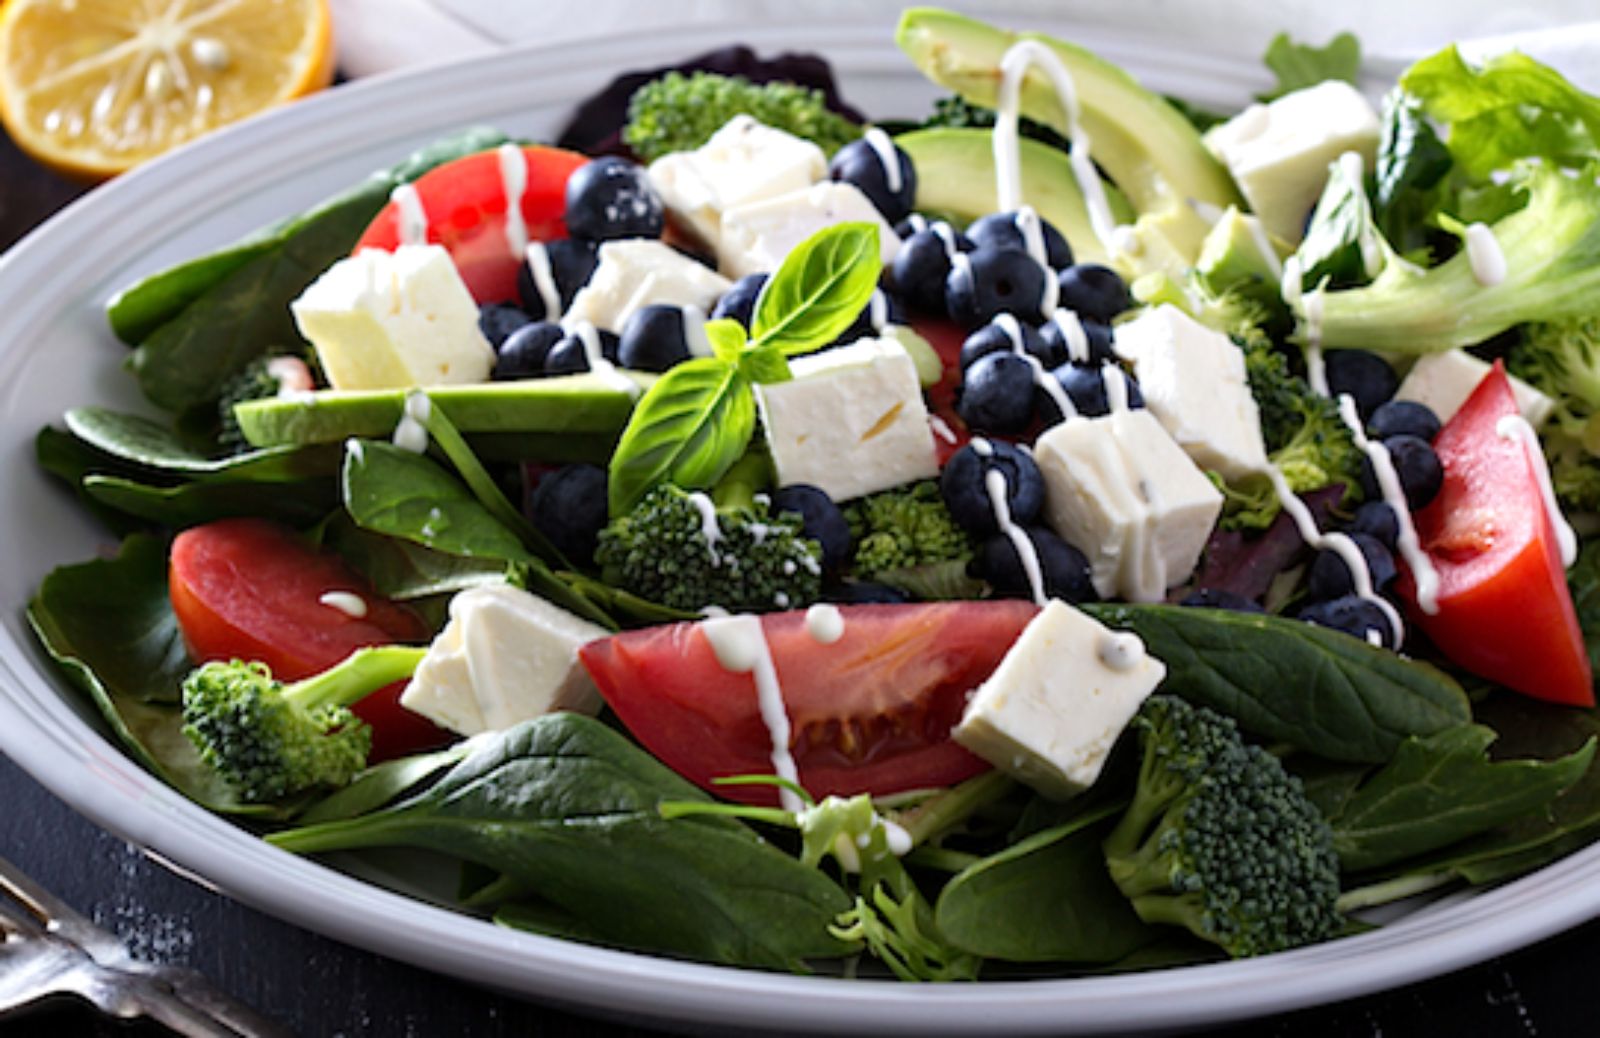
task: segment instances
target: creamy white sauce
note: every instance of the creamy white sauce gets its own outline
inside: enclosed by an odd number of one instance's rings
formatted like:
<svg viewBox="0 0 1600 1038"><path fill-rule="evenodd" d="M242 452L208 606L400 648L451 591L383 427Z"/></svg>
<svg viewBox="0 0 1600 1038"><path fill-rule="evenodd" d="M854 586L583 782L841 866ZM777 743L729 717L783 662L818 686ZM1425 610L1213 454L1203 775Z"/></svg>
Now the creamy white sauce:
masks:
<svg viewBox="0 0 1600 1038"><path fill-rule="evenodd" d="M924 224L941 240L947 257L953 265L957 256L962 256L954 228L947 221L939 221L929 225ZM968 274L970 277L970 264L968 264Z"/></svg>
<svg viewBox="0 0 1600 1038"><path fill-rule="evenodd" d="M416 188L409 182L397 186L391 191L390 198L397 208L397 218L398 240L401 245L426 245L429 221Z"/></svg>
<svg viewBox="0 0 1600 1038"><path fill-rule="evenodd" d="M903 185L902 171L892 140L880 127L872 126L865 131L863 138L875 153L883 170L885 183L890 193L899 193Z"/></svg>
<svg viewBox="0 0 1600 1038"><path fill-rule="evenodd" d="M1012 521L1008 500L1008 485L1004 472L996 467L984 471L985 485L996 522L1002 532L1012 543L1018 555L1029 584L1033 601L1040 606L1047 604L1041 563L1035 546L1025 530Z"/></svg>
<svg viewBox="0 0 1600 1038"><path fill-rule="evenodd" d="M870 298L868 310L869 324L875 334L881 335L887 326L889 313L887 295L880 289L874 291Z"/></svg>
<svg viewBox="0 0 1600 1038"><path fill-rule="evenodd" d="M1069 360L1075 363L1086 364L1091 360L1091 344L1087 333L1078 314L1070 310L1059 308L1054 310L1050 320L1060 331L1067 349Z"/></svg>
<svg viewBox="0 0 1600 1038"><path fill-rule="evenodd" d="M843 635L845 630L845 622L842 612L835 604L819 603L808 608L805 617L806 629L811 638L821 644L831 644L838 641Z"/></svg>
<svg viewBox="0 0 1600 1038"><path fill-rule="evenodd" d="M1007 312L996 315L991 323L1001 328L1010 341L1013 353L1029 365L1035 385L1046 393L1056 405L1064 420L1076 417L1077 412L1060 383L1045 369L1040 361L1026 350L1024 332L1016 316Z"/></svg>
<svg viewBox="0 0 1600 1038"><path fill-rule="evenodd" d="M769 733L772 745L771 758L775 775L798 785L799 781L797 767L790 749L792 730L770 649L759 617L747 614L705 619L699 624L722 667L732 673L751 673L754 679L760 713ZM798 815L805 806L799 796L789 789L779 787L780 802L785 810Z"/></svg>
<svg viewBox="0 0 1600 1038"><path fill-rule="evenodd" d="M1048 254L1041 220L1032 206L1024 204L1017 209L1014 216L1014 224L1022 235L1026 250L1043 274L1040 304L1040 313L1049 315L1056 310L1059 302L1059 287L1055 274L1048 261Z"/></svg>
<svg viewBox="0 0 1600 1038"><path fill-rule="evenodd" d="M1481 285L1489 288L1504 282L1508 272L1506 258L1492 229L1479 221L1467 226L1465 233L1465 246L1474 279Z"/></svg>
<svg viewBox="0 0 1600 1038"><path fill-rule="evenodd" d="M614 387L637 396L641 391L637 383L625 376L603 354L598 330L591 322L577 320L570 325L562 324L568 333L576 335L582 344L589 371Z"/></svg>
<svg viewBox="0 0 1600 1038"><path fill-rule="evenodd" d="M1112 364L1105 364L1100 367L1099 371L1107 402L1108 412L1113 413L1130 410L1130 396L1127 380L1120 368Z"/></svg>
<svg viewBox="0 0 1600 1038"><path fill-rule="evenodd" d="M1502 417L1496 424L1496 432L1501 438L1519 442L1523 447L1536 474L1544 501L1546 513L1549 517L1556 536L1563 566L1569 569L1575 562L1579 551L1575 532L1563 515L1553 489L1547 461L1536 433L1530 424L1519 414L1510 414Z"/></svg>
<svg viewBox="0 0 1600 1038"><path fill-rule="evenodd" d="M344 591L329 591L319 596L319 602L324 605L340 612L351 618L358 619L364 618L368 613L368 605L366 601L355 593Z"/></svg>
<svg viewBox="0 0 1600 1038"><path fill-rule="evenodd" d="M699 512L701 527L701 534L712 560L713 566L720 566L721 557L717 547L723 537L718 523L715 505L709 496L701 492L693 492L688 495L688 503Z"/></svg>
<svg viewBox="0 0 1600 1038"><path fill-rule="evenodd" d="M498 165L507 206L505 235L510 254L514 258L522 258L528 246L528 233L522 209L527 186L527 162L521 149L516 144L504 143L497 150Z"/></svg>
<svg viewBox="0 0 1600 1038"><path fill-rule="evenodd" d="M412 390L405 399L400 419L393 434L392 443L402 449L419 455L427 452L430 440L425 423L431 415L431 402L427 395L419 390Z"/></svg>
<svg viewBox="0 0 1600 1038"><path fill-rule="evenodd" d="M930 413L928 417L930 426L935 436L952 445L958 443L959 438L944 419L938 415Z"/></svg>
<svg viewBox="0 0 1600 1038"><path fill-rule="evenodd" d="M1436 615L1438 610L1439 575L1430 558L1422 549L1408 502L1388 449L1382 442L1373 442L1367 437L1353 398L1348 394L1341 394L1338 401L1341 418L1349 429L1356 444L1370 460L1384 501L1396 514L1398 526L1397 548L1413 574L1418 607L1427 615Z"/></svg>
<svg viewBox="0 0 1600 1038"><path fill-rule="evenodd" d="M272 357L267 363L266 371L279 385L278 394L280 398L293 398L312 392L316 387L307 363L298 357L288 356Z"/></svg>
<svg viewBox="0 0 1600 1038"><path fill-rule="evenodd" d="M1131 670L1145 658L1146 648L1143 642L1137 635L1130 632L1118 632L1106 631L1100 635L1097 644L1097 655L1100 661L1112 670L1121 672Z"/></svg>
<svg viewBox="0 0 1600 1038"><path fill-rule="evenodd" d="M984 458L992 457L994 452L992 445L987 439L980 437L975 437L970 441L970 445L977 456Z"/></svg>
<svg viewBox="0 0 1600 1038"><path fill-rule="evenodd" d="M526 244L524 252L534 286L538 293L545 310L544 319L554 322L560 318L562 311L560 296L554 277L551 263L546 245L540 241Z"/></svg>
<svg viewBox="0 0 1600 1038"><path fill-rule="evenodd" d="M909 832L901 826L890 820L879 818L878 822L883 826L888 850L897 857L902 857L910 852L913 847L913 840Z"/></svg>
<svg viewBox="0 0 1600 1038"><path fill-rule="evenodd" d="M691 357L708 357L715 354L706 331L707 315L700 308L692 304L686 304L680 308L684 338Z"/></svg>
<svg viewBox="0 0 1600 1038"><path fill-rule="evenodd" d="M919 233L930 228L929 222L922 214L916 213L912 213L907 218L907 222L913 234Z"/></svg>
<svg viewBox="0 0 1600 1038"><path fill-rule="evenodd" d="M1280 284L1280 296L1291 309L1299 312L1303 321L1306 340L1304 348L1308 385L1321 396L1329 396L1321 339L1323 308L1322 287L1306 294L1303 289L1303 276L1298 256L1292 256L1283 263Z"/></svg>

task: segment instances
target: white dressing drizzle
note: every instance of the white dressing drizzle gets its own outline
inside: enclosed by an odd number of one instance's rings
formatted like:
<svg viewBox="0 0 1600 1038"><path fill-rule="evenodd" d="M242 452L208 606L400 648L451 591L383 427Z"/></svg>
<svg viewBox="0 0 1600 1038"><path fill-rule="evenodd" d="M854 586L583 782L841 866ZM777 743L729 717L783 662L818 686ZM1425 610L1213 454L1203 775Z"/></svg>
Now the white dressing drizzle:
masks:
<svg viewBox="0 0 1600 1038"><path fill-rule="evenodd" d="M1304 349L1308 384L1318 395L1329 396L1321 341L1323 298L1321 286L1309 293L1303 292L1303 276L1298 256L1292 256L1283 263L1280 284L1280 296L1291 309L1299 311L1304 322L1306 341Z"/></svg>
<svg viewBox="0 0 1600 1038"><path fill-rule="evenodd" d="M919 233L930 228L930 224L926 217L919 213L912 213L907 218L907 222L913 234Z"/></svg>
<svg viewBox="0 0 1600 1038"><path fill-rule="evenodd" d="M699 624L722 667L732 673L751 673L754 679L760 712L772 742L771 759L775 775L798 785L799 775L790 748L792 730L770 649L759 616L746 614L706 619ZM779 787L780 802L785 810L798 815L805 806L798 795L791 790Z"/></svg>
<svg viewBox="0 0 1600 1038"><path fill-rule="evenodd" d="M404 183L396 186L391 192L390 197L397 209L398 240L401 245L421 245L427 243L428 218L416 189L412 183Z"/></svg>
<svg viewBox="0 0 1600 1038"><path fill-rule="evenodd" d="M1012 520L1007 496L1008 486L1004 472L996 467L985 470L985 485L997 525L1013 544L1027 578L1034 602L1043 607L1048 601L1044 588L1041 563L1035 546L1025 531Z"/></svg>
<svg viewBox="0 0 1600 1038"><path fill-rule="evenodd" d="M431 401L426 394L419 390L414 390L406 396L401 415L392 437L393 444L402 449L419 455L427 452L429 444L429 435L425 424L431 414Z"/></svg>
<svg viewBox="0 0 1600 1038"><path fill-rule="evenodd" d="M1417 607L1430 616L1438 613L1439 575L1429 556L1422 550L1411 512L1389 450L1383 443L1371 441L1366 435L1353 398L1348 394L1340 394L1338 401L1341 418L1349 429L1356 444L1369 458L1383 498L1397 517L1398 527L1397 548L1411 570L1416 586Z"/></svg>
<svg viewBox="0 0 1600 1038"><path fill-rule="evenodd" d="M1039 267L1043 274L1040 304L1040 313L1051 314L1057 309L1059 300L1059 287L1055 274L1048 261L1048 254L1041 220L1032 206L1024 204L1015 210L1014 224L1022 235L1026 251Z"/></svg>
<svg viewBox="0 0 1600 1038"><path fill-rule="evenodd" d="M1130 632L1106 631L1100 635L1097 644L1097 655L1101 662L1114 671L1124 672L1138 665L1145 658L1146 648L1143 642L1137 635Z"/></svg>
<svg viewBox="0 0 1600 1038"><path fill-rule="evenodd" d="M975 437L969 442L976 455L983 458L993 457L993 447L987 439L980 437Z"/></svg>
<svg viewBox="0 0 1600 1038"><path fill-rule="evenodd" d="M1547 461L1536 433L1530 424L1519 414L1507 414L1496 423L1496 432L1501 438L1519 442L1525 450L1535 471L1544 500L1545 508L1554 529L1564 568L1570 568L1577 559L1578 545L1575 532L1564 516L1554 493Z"/></svg>
<svg viewBox="0 0 1600 1038"><path fill-rule="evenodd" d="M1049 320L1060 330L1067 349L1069 360L1075 363L1086 364L1091 360L1091 344L1078 314L1074 311L1057 307Z"/></svg>
<svg viewBox="0 0 1600 1038"><path fill-rule="evenodd" d="M1382 267L1383 255L1370 221L1362 225L1357 245L1361 253L1363 272L1368 278L1375 277ZM1342 172L1347 181L1355 186L1356 191L1363 190L1364 176L1364 161L1362 155L1355 151L1346 151L1340 155L1338 162Z"/></svg>
<svg viewBox="0 0 1600 1038"><path fill-rule="evenodd" d="M953 264L958 256L962 256L954 229L947 221L939 221L929 225L924 224L929 229L941 240L947 257ZM970 262L967 269L970 277ZM920 215L914 219L921 219Z"/></svg>
<svg viewBox="0 0 1600 1038"><path fill-rule="evenodd" d="M582 344L589 370L611 385L636 397L641 391L638 385L618 370L603 354L598 330L591 322L577 321L569 325L563 323L563 328L570 334L576 335Z"/></svg>
<svg viewBox="0 0 1600 1038"><path fill-rule="evenodd" d="M552 321L558 320L562 312L560 296L554 277L551 263L546 245L541 242L531 242L526 245L524 250L531 277L545 310L544 319Z"/></svg>
<svg viewBox="0 0 1600 1038"><path fill-rule="evenodd" d="M930 413L928 417L930 426L935 436L952 445L958 443L959 438L947 423L939 415Z"/></svg>
<svg viewBox="0 0 1600 1038"><path fill-rule="evenodd" d="M865 131L863 138L875 153L883 170L885 185L890 193L898 193L902 188L903 183L901 167L892 141L886 132L873 125Z"/></svg>
<svg viewBox="0 0 1600 1038"><path fill-rule="evenodd" d="M1127 380L1121 368L1113 364L1104 364L1099 370L1107 402L1108 412L1115 413L1129 410L1131 405Z"/></svg>
<svg viewBox="0 0 1600 1038"><path fill-rule="evenodd" d="M319 597L319 603L336 610L354 619L364 618L368 613L368 603L357 594L346 591L328 591Z"/></svg>
<svg viewBox="0 0 1600 1038"><path fill-rule="evenodd" d="M1026 350L1024 332L1017 318L1008 311L995 316L991 323L1001 329L1011 342L1012 352L1026 362L1030 367L1035 385L1044 391L1056 405L1064 420L1077 416L1077 412L1060 383L1045 370L1041 362Z"/></svg>
<svg viewBox="0 0 1600 1038"><path fill-rule="evenodd" d="M497 150L498 165L507 205L505 235L512 258L522 258L528 246L528 234L522 210L527 184L527 161L521 149L516 144L504 143Z"/></svg>
<svg viewBox="0 0 1600 1038"><path fill-rule="evenodd" d="M831 644L838 641L844 635L845 621L842 613L836 605L825 603L819 603L808 608L805 617L806 629L811 638L821 644Z"/></svg>
<svg viewBox="0 0 1600 1038"><path fill-rule="evenodd" d="M699 512L701 524L701 534L712 560L713 566L720 566L721 558L716 545L722 540L722 533L718 524L715 505L708 495L701 492L693 492L688 495L688 503Z"/></svg>
<svg viewBox="0 0 1600 1038"><path fill-rule="evenodd" d="M1475 222L1467 226L1465 233L1465 245L1474 279L1482 286L1491 287L1502 283L1507 275L1507 260L1492 229L1480 222Z"/></svg>

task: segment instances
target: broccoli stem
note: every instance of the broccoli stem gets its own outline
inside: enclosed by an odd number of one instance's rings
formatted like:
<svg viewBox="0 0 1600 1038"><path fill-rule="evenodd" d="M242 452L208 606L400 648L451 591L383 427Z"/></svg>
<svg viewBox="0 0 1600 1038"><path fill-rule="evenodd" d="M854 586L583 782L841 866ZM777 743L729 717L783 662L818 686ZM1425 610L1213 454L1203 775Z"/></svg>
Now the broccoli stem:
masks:
<svg viewBox="0 0 1600 1038"><path fill-rule="evenodd" d="M426 654L426 648L409 646L379 646L360 649L335 666L312 677L286 686L283 696L298 706L307 709L328 705L348 707L375 691L395 682L410 678Z"/></svg>
<svg viewBox="0 0 1600 1038"><path fill-rule="evenodd" d="M895 815L895 821L910 835L913 846L919 846L941 835L964 822L977 812L1008 795L1017 785L1005 772L994 770L967 780L924 801L915 807Z"/></svg>
<svg viewBox="0 0 1600 1038"><path fill-rule="evenodd" d="M306 826L267 834L262 838L280 849L302 854L393 845L405 841L395 838L395 833L402 833L411 826L408 815L402 812L387 812L377 815L360 816L355 818Z"/></svg>
<svg viewBox="0 0 1600 1038"><path fill-rule="evenodd" d="M731 466L713 488L710 495L718 510L723 512L754 509L754 494L771 486L773 480L771 462L765 451L751 450L746 453Z"/></svg>
<svg viewBox="0 0 1600 1038"><path fill-rule="evenodd" d="M1456 876L1450 872L1439 872L1403 876L1347 891L1341 894L1335 903L1338 911L1344 914L1367 908L1383 905L1437 889L1456 880Z"/></svg>
<svg viewBox="0 0 1600 1038"><path fill-rule="evenodd" d="M922 846L915 848L902 859L904 864L952 874L959 873L985 859L979 855L941 848Z"/></svg>

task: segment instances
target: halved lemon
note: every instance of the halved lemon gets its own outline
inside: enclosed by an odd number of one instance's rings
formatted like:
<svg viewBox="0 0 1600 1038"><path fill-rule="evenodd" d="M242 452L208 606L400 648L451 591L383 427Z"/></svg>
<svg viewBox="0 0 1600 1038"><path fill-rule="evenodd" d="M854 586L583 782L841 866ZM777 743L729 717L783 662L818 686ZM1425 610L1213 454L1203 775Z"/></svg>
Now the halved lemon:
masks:
<svg viewBox="0 0 1600 1038"><path fill-rule="evenodd" d="M96 179L112 176L215 128L326 86L334 63L328 0L5 0L0 6L0 119L19 146L39 160L69 175Z"/></svg>

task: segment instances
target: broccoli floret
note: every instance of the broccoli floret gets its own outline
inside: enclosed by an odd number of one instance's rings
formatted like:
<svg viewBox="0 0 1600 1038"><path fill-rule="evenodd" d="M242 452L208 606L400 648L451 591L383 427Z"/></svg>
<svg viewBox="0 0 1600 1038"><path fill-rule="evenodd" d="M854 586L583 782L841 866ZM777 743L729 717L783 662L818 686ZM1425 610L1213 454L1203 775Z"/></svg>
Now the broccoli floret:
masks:
<svg viewBox="0 0 1600 1038"><path fill-rule="evenodd" d="M746 78L699 71L686 75L674 70L640 87L632 96L622 140L644 161L652 161L668 153L697 149L734 116L747 113L761 123L816 143L828 155L861 136L861 127L827 108L823 92L783 81L757 85Z"/></svg>
<svg viewBox="0 0 1600 1038"><path fill-rule="evenodd" d="M956 94L936 100L933 113L921 124L923 128L970 128L986 129L994 127L997 117L993 109L977 105ZM1070 142L1052 128L1028 118L1020 117L1018 127L1020 136L1038 141L1064 151L1070 149Z"/></svg>
<svg viewBox="0 0 1600 1038"><path fill-rule="evenodd" d="M934 564L971 561L974 547L965 531L956 523L945 504L937 482L930 480L867 496L847 505L844 510L855 546L852 570L863 579L894 583L892 576L897 571Z"/></svg>
<svg viewBox="0 0 1600 1038"><path fill-rule="evenodd" d="M249 401L276 397L286 390L311 390L314 385L309 368L301 358L287 355L261 356L251 361L224 384L217 406L219 421L218 441L225 453L232 455L252 449L240 430L234 411L235 406Z"/></svg>
<svg viewBox="0 0 1600 1038"><path fill-rule="evenodd" d="M188 674L182 689L184 732L202 758L247 803L272 802L315 787L341 787L366 766L372 731L348 709L368 694L411 675L427 650L412 647L386 646L359 650L338 665L308 679L287 686L273 678L265 663L239 661L207 663Z"/></svg>
<svg viewBox="0 0 1600 1038"><path fill-rule="evenodd" d="M1600 513L1600 317L1587 317L1561 322L1543 322L1527 325L1507 358L1508 370L1556 400L1556 412L1541 432L1556 494L1572 509Z"/></svg>
<svg viewBox="0 0 1600 1038"><path fill-rule="evenodd" d="M1335 904L1339 891L1338 862L1329 825L1305 795L1299 779L1289 774L1269 752L1244 742L1232 719L1175 697L1154 696L1132 722L1142 743L1142 763L1131 805L1103 844L1111 877L1144 921L1182 926L1237 958L1270 953L1330 938L1343 926Z"/></svg>
<svg viewBox="0 0 1600 1038"><path fill-rule="evenodd" d="M802 535L800 517L793 513L774 515L750 494L720 486L717 505L705 494L688 492L667 483L652 489L632 510L610 522L600 533L595 558L605 580L645 599L679 610L700 611L712 605L732 611L761 611L806 607L819 599L821 592L821 544Z"/></svg>

